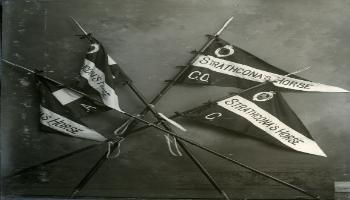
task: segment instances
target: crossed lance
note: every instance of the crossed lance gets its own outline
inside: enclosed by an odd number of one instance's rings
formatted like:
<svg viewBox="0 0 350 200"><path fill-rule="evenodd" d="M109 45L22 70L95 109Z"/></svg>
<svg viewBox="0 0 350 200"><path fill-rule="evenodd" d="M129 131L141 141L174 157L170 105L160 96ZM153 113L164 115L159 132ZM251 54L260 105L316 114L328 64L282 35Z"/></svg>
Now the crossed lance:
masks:
<svg viewBox="0 0 350 200"><path fill-rule="evenodd" d="M4 177L6 180L26 172L32 170L51 164L55 162L94 148L99 145L108 143L109 148L92 167L86 175L81 180L71 193L70 198L74 198L84 187L104 163L108 160L110 153L119 147L121 141L127 136L149 127L155 128L177 139L180 146L189 157L217 191L221 194L224 199L228 200L230 199L226 192L220 187L214 178L195 155L186 147L185 143L190 144L227 161L265 177L302 193L313 199L321 199L318 195L311 193L304 189L273 176L220 153L210 148L204 146L194 141L175 134L170 126L164 121L164 117L154 108L154 105L159 102L162 97L174 86L176 82L189 68L201 53L205 51L225 29L233 19L231 16L224 24L214 35L209 35L207 43L198 51L195 51L194 55L190 60L187 65L180 70L162 89L149 103L141 92L137 89L131 80L127 79L125 83L136 95L146 107L137 115L130 114L126 112L118 110L117 111L130 118L128 126L119 133L117 137L113 138L101 143L88 146L37 164L20 170ZM86 97L94 101L102 103L100 100L96 99L81 91L63 84L51 78L41 74L36 71L3 59L4 62L11 65L25 70L38 75L63 87L65 87ZM151 123L138 116L144 116L150 111L157 120L157 123ZM85 36L89 35L76 20L72 16L71 18L73 21L79 28ZM139 122L145 124L145 126L135 129L131 129ZM302 71L300 70L286 76ZM171 117L172 118L178 116L178 114ZM162 127L158 127L159 123ZM89 37L83 37L88 39Z"/></svg>

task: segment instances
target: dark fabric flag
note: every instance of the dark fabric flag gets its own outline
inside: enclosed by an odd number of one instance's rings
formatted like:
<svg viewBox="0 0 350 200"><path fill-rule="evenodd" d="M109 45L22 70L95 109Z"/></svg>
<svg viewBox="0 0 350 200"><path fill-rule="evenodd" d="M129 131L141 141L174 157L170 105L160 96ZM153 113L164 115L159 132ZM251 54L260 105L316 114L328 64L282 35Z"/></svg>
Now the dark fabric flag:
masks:
<svg viewBox="0 0 350 200"><path fill-rule="evenodd" d="M75 118L80 118L93 114L101 112L103 112L111 110L112 109L98 102L92 100L86 97L67 88L63 87L51 82L44 79L40 79L41 85L45 85L45 88L51 92L51 96L53 95L57 101L59 101L61 105L68 109Z"/></svg>
<svg viewBox="0 0 350 200"><path fill-rule="evenodd" d="M301 121L292 110L273 84L269 82L243 92L237 95L234 95L224 99L201 106L196 109L183 113L184 117L201 122L252 136L288 147L300 152L327 157L317 144Z"/></svg>
<svg viewBox="0 0 350 200"><path fill-rule="evenodd" d="M82 138L98 141L104 141L107 139L96 131L85 126L84 123L79 120L79 117L85 116L89 114L106 111L110 109L110 108L98 104L90 100L67 88L60 87L60 86L48 80L42 79L44 78L37 77L37 80L41 98L40 109L40 121L42 130L49 132L61 133L72 136Z"/></svg>
<svg viewBox="0 0 350 200"><path fill-rule="evenodd" d="M266 81L275 81L274 85L282 89L289 90L317 92L349 92L341 88L312 82L298 76L292 75L287 77L288 72L282 70L231 44L219 38L218 38L201 54L200 54L187 71L182 76L177 83L189 84L210 85L229 87L235 87L245 89Z"/></svg>
<svg viewBox="0 0 350 200"><path fill-rule="evenodd" d="M90 36L91 42L89 49L85 57L83 66L80 73L82 78L79 84L79 88L83 90L86 93L90 95L96 94L100 97L102 102L109 107L117 110L121 110L118 97L114 89L115 85L120 82L129 81L127 77L121 69L117 64L105 51L103 46L94 38Z"/></svg>

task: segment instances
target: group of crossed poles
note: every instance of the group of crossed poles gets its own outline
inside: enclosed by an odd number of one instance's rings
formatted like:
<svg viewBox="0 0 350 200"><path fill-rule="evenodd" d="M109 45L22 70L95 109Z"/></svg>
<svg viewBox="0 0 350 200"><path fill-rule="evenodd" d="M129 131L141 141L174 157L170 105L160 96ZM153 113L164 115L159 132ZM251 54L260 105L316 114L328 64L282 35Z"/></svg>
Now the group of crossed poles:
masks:
<svg viewBox="0 0 350 200"><path fill-rule="evenodd" d="M37 169L44 166L51 164L60 160L68 158L96 147L99 145L109 143L109 148L97 161L71 192L70 198L75 198L84 187L106 161L108 160L110 152L115 150L119 145L119 144L125 137L138 132L146 127L152 127L157 129L176 138L180 146L183 150L203 174L224 199L228 200L230 199L226 192L220 187L215 179L201 162L188 148L185 143L190 144L230 162L267 178L275 181L292 189L300 192L314 199L319 199L319 196L311 193L306 190L268 174L222 154L210 148L204 146L194 141L175 134L171 127L167 124L154 107L160 100L175 84L180 77L184 74L197 58L202 53L207 49L224 30L232 20L233 16L225 22L225 24L211 37L207 37L209 38L207 42L200 50L195 53L186 66L181 69L164 87L149 103L141 92L136 88L132 81L128 80L125 83L136 95L146 107L136 116L122 111L117 111L131 118L128 126L116 137L101 143L90 145L85 147L40 163L17 171L4 177L6 180L24 173L28 171ZM95 101L102 103L100 100L93 98L81 91L67 86L59 82L37 72L3 59L3 61L13 66L15 66L36 74L59 85L70 89ZM151 123L138 116L144 116L149 112L157 119L157 123ZM73 22L77 25L84 35L88 34L77 21L72 17ZM139 121L147 126L136 129L133 129ZM158 127L159 123L162 127Z"/></svg>

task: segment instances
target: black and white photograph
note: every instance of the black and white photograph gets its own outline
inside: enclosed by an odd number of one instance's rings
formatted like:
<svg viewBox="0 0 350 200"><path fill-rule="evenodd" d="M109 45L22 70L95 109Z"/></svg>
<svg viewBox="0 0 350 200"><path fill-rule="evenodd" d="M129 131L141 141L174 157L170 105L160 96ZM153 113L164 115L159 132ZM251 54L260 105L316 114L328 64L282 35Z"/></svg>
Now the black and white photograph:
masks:
<svg viewBox="0 0 350 200"><path fill-rule="evenodd" d="M90 200L104 199L123 200L256 200L350 200L350 1L343 0L147 0L2 0L1 67L1 200L60 200L67 199Z"/></svg>

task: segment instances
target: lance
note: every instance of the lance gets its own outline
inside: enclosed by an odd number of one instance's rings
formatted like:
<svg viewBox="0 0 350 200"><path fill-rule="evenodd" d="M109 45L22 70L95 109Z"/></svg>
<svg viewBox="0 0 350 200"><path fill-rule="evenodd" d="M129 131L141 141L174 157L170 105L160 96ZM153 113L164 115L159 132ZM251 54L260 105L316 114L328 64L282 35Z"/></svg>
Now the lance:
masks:
<svg viewBox="0 0 350 200"><path fill-rule="evenodd" d="M228 157L209 149L189 140L180 137L175 134L174 134L169 131L168 133L167 131L160 128L163 132L167 132L168 134L173 136L184 141L213 154L224 159L234 163L245 168L257 173L260 171L254 169ZM174 77L173 81L169 82L166 86L152 101L153 104L159 100L170 88L176 81L186 70L188 67L187 65L187 68L185 68L179 73ZM288 183L273 177L269 175L262 172L261 175L263 175L266 177L276 181L290 187L307 195L316 199L318 199L318 196L310 194L304 190ZM202 52L216 39L214 38L210 39L207 44L202 48L200 52ZM141 119L136 118L138 117L132 117L144 123L148 126L152 126L157 127L156 125L148 123L148 122ZM218 36L221 33L223 29L222 29L214 36ZM189 62L192 62L198 56L196 56ZM7 61L4 61L10 64L14 64ZM226 27L227 25L229 23L226 23ZM79 93L81 92L76 91ZM127 116L127 113L123 113L126 114Z"/></svg>
<svg viewBox="0 0 350 200"><path fill-rule="evenodd" d="M191 112L192 112L198 109L198 107L194 107L196 108L189 109L185 111L179 112L175 112L175 114L171 116L170 116L167 118L174 119L183 115L181 114L185 114ZM204 103L201 105L203 106L211 104L212 102L216 102L227 98L237 93L230 92L228 96L222 97L215 100L211 100ZM302 68L295 71L282 76L286 77L300 73L305 71L311 68L309 65L308 67ZM244 90L240 91L240 93L249 91L256 88L268 83L269 81L266 81L251 87ZM135 133L146 129L150 127L147 126L141 126L143 127L138 127L138 128L133 130L131 133L135 134ZM152 123L159 123L159 121L156 121ZM270 82L274 82L275 81L270 81Z"/></svg>
<svg viewBox="0 0 350 200"><path fill-rule="evenodd" d="M92 149L98 146L100 144L93 144L85 147L71 152L48 160L31 166L17 171L13 173L6 176L4 176L4 180L6 180L19 175L28 171L36 169L43 166L48 165L50 164L58 161L72 156L79 153Z"/></svg>
<svg viewBox="0 0 350 200"><path fill-rule="evenodd" d="M145 120L123 111L115 110L127 116L135 119L149 126L151 126L178 139L186 142L203 150L223 159L249 170L259 174L275 181L282 184L294 189L316 199L320 199L317 195L311 194L305 190L289 183L279 179L273 176L263 172L256 169L229 157L209 148L201 145L193 140L187 139L172 132L158 126ZM35 71L8 61L4 59L1 59L5 62L11 65L25 70L31 73L37 74L39 76L43 78L59 85L65 87L86 97L92 100L103 104L103 102L97 99L93 98L81 91L67 86L53 79L41 74L39 74ZM98 166L102 164L106 158L105 155L103 159L102 157L96 164ZM75 197L75 192L73 192L71 197ZM93 175L95 173L95 172L91 174ZM94 169L95 167L91 168Z"/></svg>
<svg viewBox="0 0 350 200"><path fill-rule="evenodd" d="M180 70L173 78L171 81L167 81L167 83L155 97L150 101L149 105L154 105L159 102L162 97L172 88L177 81L189 68L198 57L200 53L202 53L214 42L217 37L219 37L224 30L234 18L230 17L224 24L214 35L214 37L209 37L209 39L205 45L189 60L187 65ZM148 106L138 115L145 115L149 110ZM77 24L80 29L82 29L82 28L77 21L73 19L73 21ZM85 34L86 32L84 29L83 33ZM129 128L124 131L126 131L131 128ZM131 133L133 132L128 132ZM127 134L126 132L125 135Z"/></svg>
<svg viewBox="0 0 350 200"><path fill-rule="evenodd" d="M196 59L199 55L199 54L204 52L215 40L223 31L233 19L233 17L231 17L231 18L227 20L221 29L212 37L209 40L197 53L189 62L189 64L185 67L170 81L167 84L160 92L150 103L150 104L154 105L160 100L162 96L166 94L175 83L190 66ZM313 198L318 199L318 196L310 193L303 189L284 181L274 177L261 171L257 170L242 163L238 161L230 159L230 161L242 167L264 176L291 188L298 191L303 193ZM141 112L141 116L152 110L148 106ZM222 158L226 157L227 156L221 157L220 154L215 154L217 152L210 152L212 153ZM104 161L100 160L99 161L96 165L99 166L101 165L100 161L102 162ZM74 22L77 23L77 21L73 19ZM292 74L295 74L293 73L289 74L288 75L288 76ZM148 105L147 101L145 104ZM82 28L81 26L78 27ZM299 72L294 72L297 73Z"/></svg>
<svg viewBox="0 0 350 200"><path fill-rule="evenodd" d="M149 126L151 126L178 139L197 147L216 156L242 167L249 170L260 174L268 178L276 181L277 182L281 183L290 187L307 195L316 199L318 199L318 196L316 195L311 194L305 190L289 183L279 179L273 176L263 172L256 169L229 157L209 148L202 145L192 140L188 139L185 138L165 129L158 126L145 120L123 111L115 110L127 116L135 119ZM40 74L33 70L31 70L23 66L18 65L4 59L1 59L5 62L11 65L11 66L15 66L23 69L29 72L36 74L41 77L54 83L78 93L92 100L100 103L103 104L103 102L90 96L79 90L72 88L44 75ZM100 159L98 163L95 165L101 165L102 162L103 164L103 160L108 159L105 157ZM74 198L74 191L72 195Z"/></svg>
<svg viewBox="0 0 350 200"><path fill-rule="evenodd" d="M4 62L12 66L23 69L30 73L34 74L54 83L61 87L63 87L73 91L93 101L100 103L104 105L104 103L100 100L90 96L80 90L71 87L64 84L45 75L43 75L34 70L32 70L23 66L16 64L5 59L2 59ZM194 141L191 141L170 131L156 125L157 124L152 123L134 115L127 112L126 112L112 108L111 109L115 110L120 113L136 120L148 126L153 127L163 132L173 136L179 139L183 140L187 142L189 141L196 145L200 146L202 146ZM198 147L201 148L203 147Z"/></svg>
<svg viewBox="0 0 350 200"><path fill-rule="evenodd" d="M86 150L83 148L70 153L64 154L55 158L37 164L21 170L12 174L8 175L7 178L11 178L12 177L20 174L32 169L38 168L38 167L58 161L75 155L84 151ZM157 103L160 99L174 84L176 80L180 78L182 74L186 71L186 68L183 68L173 79L174 81L168 83L161 91L151 102L153 105ZM220 30L216 32L215 36L219 36L222 32L228 25L233 19L233 17L230 17L225 23L220 29ZM201 52L202 52L216 39L212 38L201 48ZM86 36L88 34L74 18L71 19L75 22L75 23ZM23 67L13 63L3 60L4 61L11 65L21 68ZM146 107L140 114L140 115L144 115L149 111ZM149 127L147 124L146 126L140 129L137 129L134 131L128 133L134 133L145 128L145 127ZM197 56L194 56L189 63L196 59ZM91 145L95 148L96 146ZM188 65L187 69L190 66ZM26 69L22 68L25 70L28 70Z"/></svg>
<svg viewBox="0 0 350 200"><path fill-rule="evenodd" d="M272 180L274 180L279 183L296 190L305 194L316 199L320 198L318 197L320 196L314 195L312 194L303 189L299 188L298 187L284 181L272 178ZM171 116L168 117L171 119L173 119L181 116L184 114L195 111L195 110L200 109L201 105L200 107L196 107L182 112L175 112L175 114ZM299 69L286 75L283 76L287 77L307 70L311 68L309 67L304 67L306 68ZM266 82L261 83L249 88L242 91L240 92L246 92L251 90L262 86L268 83L268 81ZM204 103L203 106L208 105L213 103L211 102L216 102L227 98L230 96L232 96L232 94L231 94L228 96L224 97L211 101ZM145 126L142 126L144 127L140 127L132 131L132 133L136 133L137 132L145 129L149 127ZM259 174L268 178L271 178L271 175L270 177L266 176L266 173L256 170L258 171L253 171L258 174ZM240 165L241 166L244 168L249 169L244 166ZM157 121L153 123L156 123L160 121Z"/></svg>
<svg viewBox="0 0 350 200"><path fill-rule="evenodd" d="M168 81L166 85L164 87L159 93L158 95L154 97L150 103L151 104L156 104L161 98L163 96L169 91L172 87L181 77L191 66L196 59L198 58L199 54L204 52L216 39L216 38L220 36L220 35L229 24L234 18L232 17L230 17L219 30L214 35L214 37L209 37L209 39L207 42L197 53L197 50L195 55L189 60L187 65L180 70L173 78L172 80Z"/></svg>
<svg viewBox="0 0 350 200"><path fill-rule="evenodd" d="M205 176L213 186L226 200L230 199L224 190L220 188L220 187L213 177L203 165L197 157L191 152L190 151L180 139L178 142L183 149L184 151L195 164L199 169ZM154 107L149 104L145 98L132 83L133 82L126 81L129 86L139 98L146 106L149 110L157 119L164 128L170 131L173 131L171 127L163 121L163 119L159 114L154 108Z"/></svg>
<svg viewBox="0 0 350 200"><path fill-rule="evenodd" d="M141 101L146 107L144 113L142 112L138 115L143 116L149 110L153 115L160 123L165 129L169 131L173 131L171 127L163 121L163 119L153 106L151 106L143 95L137 88L132 81L122 69L120 66L120 70L124 77L128 78L125 83L135 94ZM226 200L230 199L224 190L220 188L212 175L208 171L194 154L190 152L190 151L180 139L179 144L184 149L184 151L200 170L213 186ZM72 197L76 196L93 175L102 165L106 161L106 157L104 154L91 169L81 181L75 189L71 196ZM74 22L86 37L88 34L80 24L77 20L72 17L71 18ZM133 120L124 132L125 134L129 130L136 125L135 120ZM114 145L110 147L112 151L118 146L113 144ZM224 27L221 28L221 33L223 29L229 23L225 23Z"/></svg>

